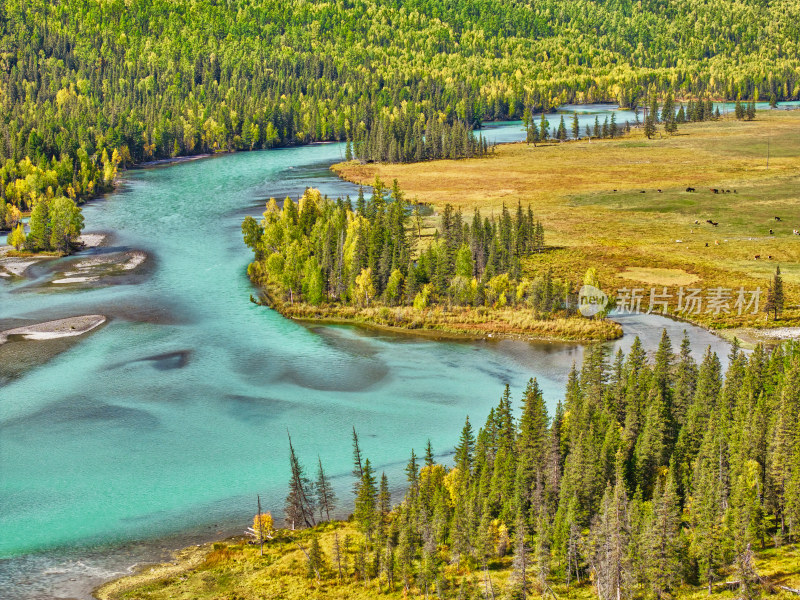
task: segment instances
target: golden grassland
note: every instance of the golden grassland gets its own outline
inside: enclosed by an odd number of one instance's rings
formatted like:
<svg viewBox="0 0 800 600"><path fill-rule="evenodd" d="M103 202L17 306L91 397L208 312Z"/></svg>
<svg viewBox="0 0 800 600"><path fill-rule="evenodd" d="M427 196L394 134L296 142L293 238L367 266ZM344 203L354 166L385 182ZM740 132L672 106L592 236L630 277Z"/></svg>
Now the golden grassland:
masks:
<svg viewBox="0 0 800 600"><path fill-rule="evenodd" d="M605 319L588 319L580 317L548 316L537 317L532 311L518 308L456 307L437 305L421 310L408 306L389 307L385 306L361 307L334 305L315 306L299 303L292 304L270 305L284 316L303 321L316 321L334 323L351 323L407 333L441 337L480 338L493 337L531 340L604 341L622 337L622 329L619 324Z"/></svg>
<svg viewBox="0 0 800 600"><path fill-rule="evenodd" d="M528 273L551 267L558 276L579 282L589 266L597 269L602 288L612 294L621 288L641 287L649 297L650 286L667 286L674 295L684 279L696 288L761 289L765 292L777 265L782 269L787 307L779 321L768 321L764 313L737 316L731 300L731 314L701 313L686 318L712 328L800 326L800 237L792 233L800 228L800 111L759 112L755 121L747 122L727 118L720 121L683 125L677 135L648 140L636 129L626 138L531 145L521 143L498 146L492 156L478 159L438 161L414 164L378 164L342 163L332 167L342 178L369 186L377 176L388 182L396 178L408 196L440 208L449 202L469 215L478 207L484 216L497 215L502 206L531 205L544 226L550 250L523 263ZM732 192L714 194L712 188ZM720 223L716 228L707 219Z"/></svg>
<svg viewBox="0 0 800 600"><path fill-rule="evenodd" d="M284 532L265 544L263 558L257 545L250 544L244 539L236 539L189 548L178 553L172 563L147 567L139 573L104 585L94 593L99 600L257 600L296 600L307 599L330 600L359 600L379 597L393 599L422 596L415 587L404 593L402 583L398 580L393 590L389 589L385 579L363 582L353 575L352 557L348 558L348 567L341 582L334 560L333 545L336 534L341 544L346 534L356 539L358 535L351 522L324 523L312 530ZM785 546L779 549L760 550L756 556L756 567L771 597L783 600L797 597L775 586L800 587L800 548ZM325 566L320 582L308 575L306 557L296 544L308 549L312 536L317 536L325 556ZM562 583L551 580L550 585L559 598L574 600L594 600L597 596L590 581L568 587ZM444 569L445 577L457 587L465 580L472 581L481 592L486 587L483 572L456 565L447 565ZM489 573L495 593L500 597L511 573L511 555L489 561ZM675 600L698 600L709 597L706 586L683 585L674 595ZM738 590L718 585L712 595L716 599L725 600L737 598Z"/></svg>

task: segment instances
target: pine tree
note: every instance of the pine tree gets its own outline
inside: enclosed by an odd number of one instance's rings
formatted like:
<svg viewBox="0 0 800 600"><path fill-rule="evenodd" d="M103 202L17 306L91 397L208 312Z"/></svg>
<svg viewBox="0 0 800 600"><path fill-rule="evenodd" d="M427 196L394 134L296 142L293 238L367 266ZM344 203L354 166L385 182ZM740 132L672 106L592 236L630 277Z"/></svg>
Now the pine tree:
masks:
<svg viewBox="0 0 800 600"><path fill-rule="evenodd" d="M413 496L418 488L419 482L419 470L417 462L417 458L413 449L412 449L409 461L405 469L407 481L409 485L409 493Z"/></svg>
<svg viewBox="0 0 800 600"><path fill-rule="evenodd" d="M634 450L635 480L648 499L651 494L659 467L665 467L668 459L668 442L669 428L667 410L659 389L653 389L649 396L644 425L638 438Z"/></svg>
<svg viewBox="0 0 800 600"><path fill-rule="evenodd" d="M391 507L391 495L388 484L388 479L384 471L381 476L380 486L378 496L378 504L380 515L384 518L388 517Z"/></svg>
<svg viewBox="0 0 800 600"><path fill-rule="evenodd" d="M312 486L310 481L305 477L303 467L299 464L289 435L290 461L291 476L289 486L289 492L286 499L285 512L285 519L292 529L299 527L313 527L315 523L313 498L310 493Z"/></svg>
<svg viewBox="0 0 800 600"><path fill-rule="evenodd" d="M355 505L354 518L367 539L371 539L377 523L376 521L378 505L378 492L374 475L369 459L366 459L363 465L363 474L358 494L355 501Z"/></svg>
<svg viewBox="0 0 800 600"><path fill-rule="evenodd" d="M323 468L320 457L318 457L318 468L317 479L315 483L315 489L321 521L324 513L324 515L329 522L331 519L331 513L335 512L337 499L335 492Z"/></svg>
<svg viewBox="0 0 800 600"><path fill-rule="evenodd" d="M526 541L526 532L523 520L519 519L516 526L516 535L514 547L514 557L512 563L512 573L509 580L508 598L515 600L526 600L528 597L530 584L528 576L528 571L530 567L530 563L529 552Z"/></svg>
<svg viewBox="0 0 800 600"><path fill-rule="evenodd" d="M425 466L429 468L433 466L435 462L434 457L433 451L430 439L428 439L426 445L425 455L424 460Z"/></svg>
<svg viewBox="0 0 800 600"><path fill-rule="evenodd" d="M475 439L468 415L467 417L459 439L459 442L455 449L455 466L461 475L461 480L467 485L471 478L473 458L473 452L475 444Z"/></svg>
<svg viewBox="0 0 800 600"><path fill-rule="evenodd" d="M756 115L756 110L755 101L751 101L747 106L745 116L746 116L746 120L751 121L755 119Z"/></svg>
<svg viewBox="0 0 800 600"><path fill-rule="evenodd" d="M685 424L687 412L694 396L698 371L697 366L691 354L691 349L688 335L685 330L681 345L680 351L675 371L675 382L672 397L672 410L671 419L675 426L674 434L676 435L680 428Z"/></svg>
<svg viewBox="0 0 800 600"><path fill-rule="evenodd" d="M592 569L595 575L595 584L600 600L617 600L628 595L629 582L631 578L631 566L629 560L630 525L628 511L628 500L625 488L622 467L623 458L620 453L617 458L617 474L614 486L608 485L602 499L599 512L593 521L590 537Z"/></svg>
<svg viewBox="0 0 800 600"><path fill-rule="evenodd" d="M559 141L565 141L567 138L567 130L565 124L564 116L562 114L560 121L557 131L557 136L556 136Z"/></svg>
<svg viewBox="0 0 800 600"><path fill-rule="evenodd" d="M540 130L535 121L531 118L530 124L527 130L526 135L526 140L528 144L533 143L535 148L537 142L541 140L541 134Z"/></svg>
<svg viewBox="0 0 800 600"><path fill-rule="evenodd" d="M649 140L654 136L656 132L655 117L654 118L651 112L645 117L644 124L644 134Z"/></svg>
<svg viewBox="0 0 800 600"><path fill-rule="evenodd" d="M545 463L549 443L548 429L549 421L543 395L536 380L532 379L528 383L523 399L523 407L519 425L519 434L516 441L516 451L517 463L515 481L516 510L528 515L531 492L535 481L543 482L545 475ZM541 510L542 506L537 507Z"/></svg>
<svg viewBox="0 0 800 600"><path fill-rule="evenodd" d="M353 467L352 475L355 480L353 487L353 495L358 497L364 473L362 463L362 457L357 433L355 428L353 425L353 437L352 435L353 443L353 455L354 469Z"/></svg>
<svg viewBox="0 0 800 600"><path fill-rule="evenodd" d="M308 578L316 578L319 583L322 571L324 566L324 553L319 543L319 537L313 535L307 555Z"/></svg>
<svg viewBox="0 0 800 600"><path fill-rule="evenodd" d="M783 311L784 305L784 299L783 284L779 265L778 267L777 265L775 274L767 293L767 300L764 309L767 314L772 313L774 320L777 320L779 313Z"/></svg>
<svg viewBox="0 0 800 600"><path fill-rule="evenodd" d="M681 521L674 468L670 468L660 480L653 498L653 516L648 525L645 537L646 558L649 574L648 578L657 599L669 597L670 592L680 583L681 559L681 551L679 539L679 533Z"/></svg>
<svg viewBox="0 0 800 600"><path fill-rule="evenodd" d="M701 580L706 582L710 594L720 569L726 562L726 558L723 524L727 502L727 491L724 483L727 479L726 458L722 451L719 428L716 417L709 420L710 426L706 430L693 475L691 502L689 508L692 526L691 552L697 561Z"/></svg>
<svg viewBox="0 0 800 600"><path fill-rule="evenodd" d="M34 251L51 249L50 242L51 235L49 211L49 203L46 198L39 198L35 203L31 212L29 224L29 232L26 239L26 246Z"/></svg>
<svg viewBox="0 0 800 600"><path fill-rule="evenodd" d="M580 138L580 128L578 116L577 112L574 112L572 120L572 138L576 140Z"/></svg>

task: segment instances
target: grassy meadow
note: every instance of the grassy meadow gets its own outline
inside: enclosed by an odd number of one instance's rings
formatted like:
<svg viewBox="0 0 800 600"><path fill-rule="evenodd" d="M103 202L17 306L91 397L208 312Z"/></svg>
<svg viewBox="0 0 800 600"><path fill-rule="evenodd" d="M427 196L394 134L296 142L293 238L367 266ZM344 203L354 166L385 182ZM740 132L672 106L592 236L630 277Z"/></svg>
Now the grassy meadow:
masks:
<svg viewBox="0 0 800 600"><path fill-rule="evenodd" d="M639 130L616 140L588 140L532 145L521 143L498 146L489 158L438 161L414 164L377 164L343 163L332 167L344 179L368 185L378 176L387 183L396 178L408 196L438 208L449 202L469 215L478 207L484 216L498 213L502 205L531 204L547 233L549 251L526 261L525 268L533 272L552 267L556 274L579 282L589 267L596 267L602 288L612 296L619 288L644 288L648 305L651 286L667 286L675 296L680 285L698 288L762 289L761 306L776 266L780 264L786 296L786 309L778 321L768 320L764 313L735 315L734 298L730 299L730 313L685 315L688 319L716 329L759 328L800 324L800 237L792 233L800 228L800 111L759 112L755 121L737 121L729 117L719 121L682 125L677 134L647 140Z"/></svg>
<svg viewBox="0 0 800 600"><path fill-rule="evenodd" d="M337 535L341 544L347 535L355 540L360 535L351 523L334 522L323 524L312 530L286 531L265 545L264 556L260 555L258 546L250 544L244 538L189 548L180 552L174 562L146 568L137 574L105 585L95 592L98 600L306 600L365 600L377 597L392 599L423 597L413 584L405 592L399 572L394 587L390 589L384 577L366 583L355 574L354 555L345 555L341 581L333 552L334 539ZM784 547L778 551L771 549L762 550L756 554L756 566L775 599L786 600L797 597L777 587L781 585L793 588L800 588L800 548ZM451 588L471 587L479 598L489 591L483 571L472 566L448 565L444 572ZM512 569L512 557L507 555L488 562L492 589L497 598L501 598ZM549 585L558 598L574 600L591 600L597 597L592 582L585 581L568 587L563 582L551 581ZM324 567L319 581L308 573L307 560L297 544L308 550L312 536L317 536L324 555ZM707 587L683 585L674 596L674 600L700 600L708 597ZM721 600L732 600L738 596L740 590L719 585L711 597Z"/></svg>

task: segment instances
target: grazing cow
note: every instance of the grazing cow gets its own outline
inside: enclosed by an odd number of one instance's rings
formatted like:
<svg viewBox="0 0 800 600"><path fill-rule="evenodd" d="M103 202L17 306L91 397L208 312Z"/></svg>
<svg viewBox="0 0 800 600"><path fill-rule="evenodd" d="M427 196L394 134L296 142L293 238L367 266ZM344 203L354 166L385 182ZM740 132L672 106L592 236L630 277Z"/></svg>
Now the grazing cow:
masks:
<svg viewBox="0 0 800 600"><path fill-rule="evenodd" d="M641 190L640 193L644 194L645 192L646 194L645 190Z"/></svg>
<svg viewBox="0 0 800 600"><path fill-rule="evenodd" d="M614 189L613 192L617 192L617 189Z"/></svg>
<svg viewBox="0 0 800 600"><path fill-rule="evenodd" d="M662 193L662 190L660 189L656 190L659 192L657 193Z"/></svg>
<svg viewBox="0 0 800 600"><path fill-rule="evenodd" d="M699 220L695 220L695 223L696 225L699 224Z"/></svg>
<svg viewBox="0 0 800 600"><path fill-rule="evenodd" d="M773 257L772 255L768 255L768 259L772 259Z"/></svg>
<svg viewBox="0 0 800 600"><path fill-rule="evenodd" d="M778 216L776 216L774 217L775 221L780 222L783 220Z"/></svg>
<svg viewBox="0 0 800 600"><path fill-rule="evenodd" d="M737 192L736 188L735 190L734 188L733 193L736 194Z"/></svg>
<svg viewBox="0 0 800 600"><path fill-rule="evenodd" d="M754 260L759 260L760 258L760 253L759 255L755 255L754 258Z"/></svg>
<svg viewBox="0 0 800 600"><path fill-rule="evenodd" d="M774 231L771 229L770 228L769 233L770 235L774 235Z"/></svg>
<svg viewBox="0 0 800 600"><path fill-rule="evenodd" d="M714 243L717 247L719 244L718 240L715 240Z"/></svg>
<svg viewBox="0 0 800 600"><path fill-rule="evenodd" d="M714 194L718 194L719 193L719 189L715 188L710 188L710 192L711 190Z"/></svg>
<svg viewBox="0 0 800 600"><path fill-rule="evenodd" d="M707 241L705 244L705 247L708 247L709 245Z"/></svg>
<svg viewBox="0 0 800 600"><path fill-rule="evenodd" d="M696 190L695 188L691 187L687 187L686 190L686 192L695 192Z"/></svg>
<svg viewBox="0 0 800 600"><path fill-rule="evenodd" d="M794 229L793 232L794 235L800 235L800 230Z"/></svg>

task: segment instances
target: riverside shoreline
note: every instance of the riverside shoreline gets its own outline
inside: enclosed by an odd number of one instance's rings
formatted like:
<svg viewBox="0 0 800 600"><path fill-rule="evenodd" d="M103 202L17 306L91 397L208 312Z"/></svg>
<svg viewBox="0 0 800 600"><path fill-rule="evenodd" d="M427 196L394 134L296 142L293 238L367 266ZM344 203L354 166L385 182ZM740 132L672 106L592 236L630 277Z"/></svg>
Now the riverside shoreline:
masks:
<svg viewBox="0 0 800 600"><path fill-rule="evenodd" d="M376 330L435 339L479 340L510 339L519 341L589 343L619 339L623 336L622 326L610 319L597 320L580 318L527 319L526 311L518 309L480 311L464 308L448 310L441 307L432 307L423 311L416 311L411 307L392 307L382 306L360 310L353 307L319 307L307 305L274 305L262 302L285 317L306 324L352 325ZM517 317L525 324L513 322Z"/></svg>

